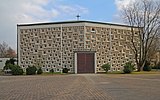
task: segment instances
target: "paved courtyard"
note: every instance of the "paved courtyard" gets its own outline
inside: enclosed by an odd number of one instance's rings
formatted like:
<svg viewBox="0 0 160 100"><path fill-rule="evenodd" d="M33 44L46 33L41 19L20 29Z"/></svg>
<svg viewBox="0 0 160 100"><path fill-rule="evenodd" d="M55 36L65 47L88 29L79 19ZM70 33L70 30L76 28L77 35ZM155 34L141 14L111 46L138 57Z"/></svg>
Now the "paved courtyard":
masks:
<svg viewBox="0 0 160 100"><path fill-rule="evenodd" d="M130 75L122 74L118 75L114 74L115 75L91 74L70 74L72 75L67 75L35 76L0 76L0 100L160 100L160 75L156 74L157 75Z"/></svg>

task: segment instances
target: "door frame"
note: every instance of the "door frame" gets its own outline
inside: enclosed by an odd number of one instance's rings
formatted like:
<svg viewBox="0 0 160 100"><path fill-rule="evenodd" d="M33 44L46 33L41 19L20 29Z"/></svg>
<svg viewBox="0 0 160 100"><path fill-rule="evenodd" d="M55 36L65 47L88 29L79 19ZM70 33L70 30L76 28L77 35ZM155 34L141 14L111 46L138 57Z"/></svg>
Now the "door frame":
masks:
<svg viewBox="0 0 160 100"><path fill-rule="evenodd" d="M96 53L95 51L78 51L74 53L74 62L75 74L77 74L77 53L94 53L94 72L97 73L96 69L97 67L97 65L96 58L97 60Z"/></svg>

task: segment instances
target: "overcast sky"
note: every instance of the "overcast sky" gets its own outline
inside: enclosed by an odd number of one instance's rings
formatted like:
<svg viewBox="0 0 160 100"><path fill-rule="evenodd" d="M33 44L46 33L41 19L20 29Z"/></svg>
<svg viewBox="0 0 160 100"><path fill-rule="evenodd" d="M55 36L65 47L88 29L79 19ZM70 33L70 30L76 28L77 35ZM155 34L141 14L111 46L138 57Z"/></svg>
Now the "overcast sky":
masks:
<svg viewBox="0 0 160 100"><path fill-rule="evenodd" d="M128 5L130 1L135 1L133 0L1 0L0 7L0 13L1 11L0 18L0 42L1 44L4 40L10 46L14 49L16 50L17 43L16 40L17 33L16 28L17 30L17 24L24 23L46 22L65 21L72 20L76 20L76 19L75 15L80 14L81 16L80 20L87 20L100 21L107 22L120 23L121 21L118 16L118 13L122 6Z"/></svg>

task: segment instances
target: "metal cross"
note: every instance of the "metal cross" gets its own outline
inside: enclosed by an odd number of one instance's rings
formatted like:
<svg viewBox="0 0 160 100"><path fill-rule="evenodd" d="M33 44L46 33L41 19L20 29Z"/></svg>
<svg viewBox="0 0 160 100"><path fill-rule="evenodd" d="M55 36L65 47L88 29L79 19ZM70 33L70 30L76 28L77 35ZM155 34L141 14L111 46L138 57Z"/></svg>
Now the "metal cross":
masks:
<svg viewBox="0 0 160 100"><path fill-rule="evenodd" d="M76 16L77 18L78 21L81 16L79 14Z"/></svg>

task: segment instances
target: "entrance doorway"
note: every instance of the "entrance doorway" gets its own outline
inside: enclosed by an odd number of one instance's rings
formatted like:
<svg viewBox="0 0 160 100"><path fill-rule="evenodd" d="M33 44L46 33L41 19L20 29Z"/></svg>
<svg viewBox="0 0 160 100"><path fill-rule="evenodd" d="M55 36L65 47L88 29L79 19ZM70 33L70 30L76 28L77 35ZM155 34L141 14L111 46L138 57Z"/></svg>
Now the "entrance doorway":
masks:
<svg viewBox="0 0 160 100"><path fill-rule="evenodd" d="M95 53L85 52L78 52L77 55L77 73L95 73Z"/></svg>

